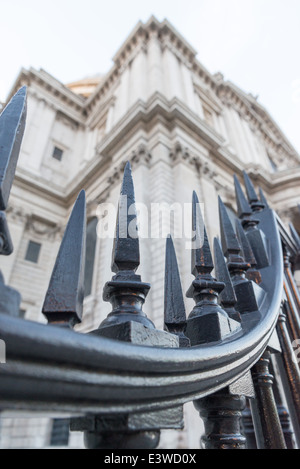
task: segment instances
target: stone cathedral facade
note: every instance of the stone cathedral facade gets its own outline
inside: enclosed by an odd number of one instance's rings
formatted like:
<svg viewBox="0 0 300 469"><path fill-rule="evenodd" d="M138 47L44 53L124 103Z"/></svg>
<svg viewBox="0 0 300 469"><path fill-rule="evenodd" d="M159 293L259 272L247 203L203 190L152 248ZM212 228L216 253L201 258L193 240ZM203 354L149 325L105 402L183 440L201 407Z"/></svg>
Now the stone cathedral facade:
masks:
<svg viewBox="0 0 300 469"><path fill-rule="evenodd" d="M83 323L77 329L85 333L97 327L110 311L110 305L102 301L103 286L111 277L112 238L96 236L102 203L111 203L117 206L123 169L126 161L131 161L137 202L147 207L163 204L167 206L190 204L193 190L197 192L203 207L210 240L219 233L217 198L220 194L233 217L235 212L233 174L237 174L242 183L242 171L246 169L255 184L263 189L270 203L287 225L291 220L300 231L298 207L300 199L300 157L264 107L255 98L224 79L221 73L213 75L196 59L196 52L168 21L159 22L153 17L145 24L139 22L114 56L112 69L106 74L65 85L43 70L22 69L11 91L12 96L23 84L28 86L28 109L27 124L8 212L8 220L14 244L14 252L10 257L1 259L1 267L6 283L19 290L22 295L20 314L29 320L46 322L41 310L51 273L71 209L80 190L85 189L87 197L87 247L86 292ZM68 434L67 422L59 416L23 415L4 414L1 420L1 448L36 448L56 446L82 447L81 434ZM149 220L151 213L140 209L140 227L151 226L159 236L146 235L140 239L142 265L139 270L143 280L153 285L144 309L159 329L163 327L165 239L162 235L167 223L163 215ZM201 434L201 422L192 405L185 408L186 430L181 432L162 432L161 448L198 448ZM175 237L183 289L187 290L191 282L190 256L184 235ZM106 222L114 224L114 215L108 213ZM187 314L193 305L186 301ZM170 231L177 229L170 223Z"/></svg>

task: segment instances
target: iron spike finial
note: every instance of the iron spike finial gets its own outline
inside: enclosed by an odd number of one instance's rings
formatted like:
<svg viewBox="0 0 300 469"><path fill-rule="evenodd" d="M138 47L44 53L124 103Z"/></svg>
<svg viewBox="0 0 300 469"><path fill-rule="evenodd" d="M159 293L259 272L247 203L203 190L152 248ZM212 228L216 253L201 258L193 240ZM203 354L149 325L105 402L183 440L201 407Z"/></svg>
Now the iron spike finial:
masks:
<svg viewBox="0 0 300 469"><path fill-rule="evenodd" d="M137 214L136 210L134 189L131 166L128 161L125 166L123 181L121 189L116 227L116 233L113 250L112 259L112 271L116 273L129 270L136 271L140 263L140 257L139 242L137 224Z"/></svg>
<svg viewBox="0 0 300 469"><path fill-rule="evenodd" d="M5 211L7 207L9 196L15 173L19 155L20 149L25 128L26 115L27 105L26 106L27 90L25 86L16 93L0 115L0 139L1 143L0 154L0 210Z"/></svg>
<svg viewBox="0 0 300 469"><path fill-rule="evenodd" d="M238 213L239 218L241 218L248 217L252 215L252 210L246 197L243 191L240 183L236 175L234 175L234 180L236 197Z"/></svg>
<svg viewBox="0 0 300 469"><path fill-rule="evenodd" d="M219 240L216 237L214 240L214 251L215 267L216 277L219 282L224 282L225 286L224 290L220 294L219 296L221 304L229 316L233 319L239 322L241 321L240 314L235 310L235 306L237 302L237 298L234 289L228 269L225 260Z"/></svg>
<svg viewBox="0 0 300 469"><path fill-rule="evenodd" d="M82 316L84 293L85 244L86 240L86 204L85 193L82 189L73 208L60 248L52 274L42 311L50 324L57 325L68 325L71 327L81 322Z"/></svg>
<svg viewBox="0 0 300 469"><path fill-rule="evenodd" d="M251 208L254 212L262 210L264 206L259 200L256 191L252 182L249 176L246 171L243 171L244 180L247 194L248 200L251 206Z"/></svg>
<svg viewBox="0 0 300 469"><path fill-rule="evenodd" d="M200 273L209 273L213 270L214 266L209 243L205 226L200 207L199 201L196 193L194 190L193 194L192 207L193 207L192 214L192 231L194 236L193 240L192 253L192 274L196 277Z"/></svg>
<svg viewBox="0 0 300 469"><path fill-rule="evenodd" d="M220 218L221 236L223 251L228 260L227 265L235 291L237 299L236 310L241 314L245 312L252 312L258 310L257 295L259 287L252 281L246 278L247 272L251 268L251 264L245 261L243 257L242 248L230 220L225 206L219 197L219 210Z"/></svg>
<svg viewBox="0 0 300 469"><path fill-rule="evenodd" d="M189 346L189 340L184 334L186 327L186 313L182 290L178 266L176 254L172 237L169 235L166 241L165 281L164 312L164 323L168 332L175 334L179 337L180 346L183 347Z"/></svg>

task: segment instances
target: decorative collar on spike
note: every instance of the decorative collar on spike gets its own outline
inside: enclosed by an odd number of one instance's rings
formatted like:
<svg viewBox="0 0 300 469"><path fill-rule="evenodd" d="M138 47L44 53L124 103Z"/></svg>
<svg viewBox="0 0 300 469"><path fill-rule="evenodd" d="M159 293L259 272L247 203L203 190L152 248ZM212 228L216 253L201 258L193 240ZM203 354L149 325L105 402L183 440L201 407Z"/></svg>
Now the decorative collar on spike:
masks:
<svg viewBox="0 0 300 469"><path fill-rule="evenodd" d="M84 296L84 279L85 257L86 227L86 209L85 192L82 190L77 199L71 214L61 245L56 261L44 303L42 312L47 318L49 323L57 325L68 325L72 326L81 322Z"/></svg>
<svg viewBox="0 0 300 469"><path fill-rule="evenodd" d="M0 162L0 210L6 210L18 160L21 145L25 127L26 115L26 87L23 87L17 92L3 111L0 116L0 139L1 143Z"/></svg>
<svg viewBox="0 0 300 469"><path fill-rule="evenodd" d="M261 203L257 195L253 184L250 178L246 172L247 171L243 171L244 180L247 194L249 203L250 203L251 207L251 208L254 212L256 211L260 211L264 208L264 204Z"/></svg>

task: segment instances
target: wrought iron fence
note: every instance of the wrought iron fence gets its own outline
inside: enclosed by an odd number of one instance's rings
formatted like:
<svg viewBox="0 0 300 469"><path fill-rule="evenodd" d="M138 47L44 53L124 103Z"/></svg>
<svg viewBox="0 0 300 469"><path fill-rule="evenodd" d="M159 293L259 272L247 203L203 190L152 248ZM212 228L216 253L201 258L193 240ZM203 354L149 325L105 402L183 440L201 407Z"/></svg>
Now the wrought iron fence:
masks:
<svg viewBox="0 0 300 469"><path fill-rule="evenodd" d="M196 247L191 249L193 282L186 295L195 300L195 306L190 315L186 315L174 244L170 236L166 241L164 331L158 330L142 309L150 288L136 272L140 263L138 237L129 233L129 224L136 223L134 187L129 162L125 167L121 196L125 196L130 213L126 227L126 237L120 237L117 228L112 258L113 278L105 285L103 299L112 304L112 311L98 329L88 334L82 334L71 330L81 321L83 312L86 214L84 190L77 198L62 241L43 306L48 325L27 321L16 317L20 301L20 294L0 281L0 337L6 348L6 364L0 365L0 405L2 410L20 410L62 414L71 417L71 430L84 432L86 448L127 449L157 447L161 429L183 429L183 405L192 400L206 426L202 444L209 449L275 449L300 447L300 399L298 347L300 340L300 298L293 272L299 261L300 239L294 227L287 231L268 203L262 191L258 195L248 175L244 172L245 196L238 178L234 177L239 220L233 227L223 202L219 198L220 240L215 238L212 254L196 193L193 197L192 225ZM0 116L0 253L8 256L12 251L12 244L5 216L25 125L26 109L26 88L21 88Z"/></svg>

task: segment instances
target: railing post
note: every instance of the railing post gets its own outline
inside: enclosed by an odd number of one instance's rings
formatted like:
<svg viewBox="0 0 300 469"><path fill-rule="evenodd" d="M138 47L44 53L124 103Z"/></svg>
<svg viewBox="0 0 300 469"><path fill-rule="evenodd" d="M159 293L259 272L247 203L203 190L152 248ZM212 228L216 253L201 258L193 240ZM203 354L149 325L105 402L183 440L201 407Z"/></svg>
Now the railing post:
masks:
<svg viewBox="0 0 300 469"><path fill-rule="evenodd" d="M272 387L273 385L274 377L269 373L270 352L267 349L256 365L252 368L252 377L254 385L256 397L255 399L251 401L251 409L255 431L258 449L286 449L286 446L275 401Z"/></svg>

